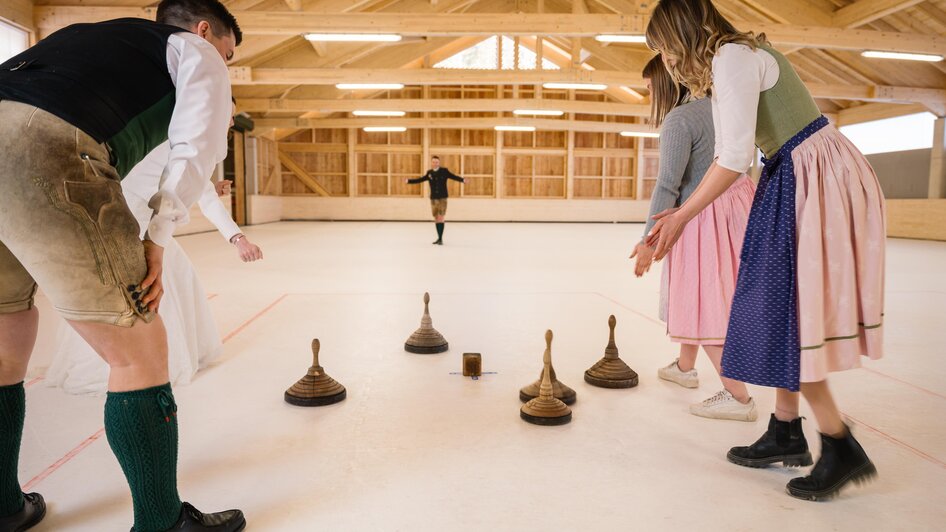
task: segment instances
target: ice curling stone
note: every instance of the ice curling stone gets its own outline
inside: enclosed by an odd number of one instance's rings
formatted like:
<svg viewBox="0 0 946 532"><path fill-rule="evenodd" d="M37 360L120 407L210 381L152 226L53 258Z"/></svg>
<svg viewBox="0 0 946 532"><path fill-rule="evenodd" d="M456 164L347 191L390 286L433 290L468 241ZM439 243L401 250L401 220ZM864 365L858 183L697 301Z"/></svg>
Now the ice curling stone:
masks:
<svg viewBox="0 0 946 532"><path fill-rule="evenodd" d="M571 388L561 382L557 379L554 367L549 363L549 373L554 397L568 405L573 404L576 400L576 392ZM520 391L520 401L526 402L538 397L545 369L543 368L538 380L524 387Z"/></svg>
<svg viewBox="0 0 946 532"><path fill-rule="evenodd" d="M313 364L308 370L307 374L286 391L284 397L285 401L295 406L322 406L337 403L345 399L347 393L345 387L326 374L319 363L320 342L317 338L312 340Z"/></svg>
<svg viewBox="0 0 946 532"><path fill-rule="evenodd" d="M562 401L556 398L553 393L551 357L552 330L547 330L546 335L547 346L543 356L544 364L537 397L529 401L520 408L520 417L527 422L538 425L551 426L567 424L572 420L572 414L570 408Z"/></svg>
<svg viewBox="0 0 946 532"><path fill-rule="evenodd" d="M424 293L424 300L425 307L420 326L408 339L405 343L405 350L412 353L423 354L432 354L444 352L448 350L448 342L432 325L432 321L429 312L429 304L430 298L429 293Z"/></svg>
<svg viewBox="0 0 946 532"><path fill-rule="evenodd" d="M585 372L584 380L591 385L606 388L630 388L638 385L638 374L620 359L618 349L615 342L615 334L616 318L612 314L609 319L610 335L609 341L603 358Z"/></svg>

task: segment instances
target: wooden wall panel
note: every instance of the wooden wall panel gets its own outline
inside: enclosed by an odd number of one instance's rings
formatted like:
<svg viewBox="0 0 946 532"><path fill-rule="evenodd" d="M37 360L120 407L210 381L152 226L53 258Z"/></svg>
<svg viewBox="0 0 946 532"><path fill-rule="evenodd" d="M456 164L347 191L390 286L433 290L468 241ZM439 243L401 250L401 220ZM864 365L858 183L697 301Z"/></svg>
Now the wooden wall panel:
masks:
<svg viewBox="0 0 946 532"><path fill-rule="evenodd" d="M892 237L946 241L946 199L902 199L886 201L887 213L887 234Z"/></svg>

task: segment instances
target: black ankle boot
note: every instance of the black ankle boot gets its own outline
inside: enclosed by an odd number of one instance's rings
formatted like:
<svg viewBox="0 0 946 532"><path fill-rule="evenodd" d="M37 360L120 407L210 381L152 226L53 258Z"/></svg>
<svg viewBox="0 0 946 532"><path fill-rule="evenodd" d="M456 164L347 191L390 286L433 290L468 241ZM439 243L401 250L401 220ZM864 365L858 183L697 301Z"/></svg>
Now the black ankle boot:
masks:
<svg viewBox="0 0 946 532"><path fill-rule="evenodd" d="M742 466L760 468L780 461L786 467L798 466L807 466L813 463L801 425L802 418L797 418L789 422L780 421L772 413L766 433L753 444L747 447L734 447L728 452L727 459L733 463Z"/></svg>
<svg viewBox="0 0 946 532"><path fill-rule="evenodd" d="M20 511L12 515L0 517L0 531L7 532L20 532L25 531L37 525L44 518L46 511L46 506L43 497L37 493L32 493L28 494L24 494L24 506Z"/></svg>
<svg viewBox="0 0 946 532"><path fill-rule="evenodd" d="M871 480L877 473L876 468L867 456L860 444L855 440L849 429L845 426L846 436L836 439L821 433L822 449L820 458L808 476L792 479L786 487L789 494L797 498L814 501L832 498L838 494L842 487L852 481L861 484Z"/></svg>

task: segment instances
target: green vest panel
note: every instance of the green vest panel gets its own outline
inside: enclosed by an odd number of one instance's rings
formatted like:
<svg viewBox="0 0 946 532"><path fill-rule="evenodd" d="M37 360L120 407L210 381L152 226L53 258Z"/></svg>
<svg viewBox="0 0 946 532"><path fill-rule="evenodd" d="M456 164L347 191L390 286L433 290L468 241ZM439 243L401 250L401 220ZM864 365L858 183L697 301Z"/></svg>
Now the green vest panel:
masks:
<svg viewBox="0 0 946 532"><path fill-rule="evenodd" d="M770 54L776 59L779 69L779 79L773 87L760 93L755 136L755 142L767 157L773 157L778 149L809 124L821 116L821 113L803 82L789 62L782 54L768 46L759 47Z"/></svg>

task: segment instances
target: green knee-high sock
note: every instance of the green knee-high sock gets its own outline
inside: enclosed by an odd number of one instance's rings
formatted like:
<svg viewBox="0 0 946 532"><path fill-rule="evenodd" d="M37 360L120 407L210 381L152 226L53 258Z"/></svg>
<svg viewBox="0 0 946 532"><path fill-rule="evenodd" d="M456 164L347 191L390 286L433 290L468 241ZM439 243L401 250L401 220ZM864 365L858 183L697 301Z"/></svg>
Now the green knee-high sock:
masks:
<svg viewBox="0 0 946 532"><path fill-rule="evenodd" d="M25 412L25 390L22 382L14 385L0 386L0 516L5 516L13 514L21 510L24 503L23 495L18 480L18 459L24 424Z"/></svg>
<svg viewBox="0 0 946 532"><path fill-rule="evenodd" d="M179 517L182 504L177 489L178 426L176 416L176 407L170 385L166 385L129 392L109 392L105 405L105 428L108 441L124 472L132 494L135 520L134 531L139 532L168 530Z"/></svg>
<svg viewBox="0 0 946 532"><path fill-rule="evenodd" d="M443 235L444 231L445 223L441 222L440 223L436 223L436 227L438 235L438 240L442 240Z"/></svg>

